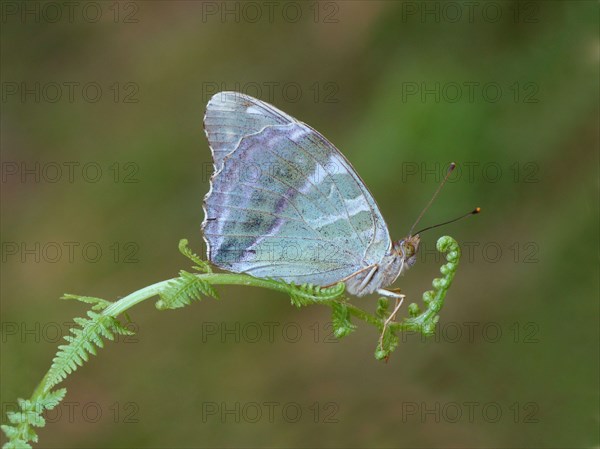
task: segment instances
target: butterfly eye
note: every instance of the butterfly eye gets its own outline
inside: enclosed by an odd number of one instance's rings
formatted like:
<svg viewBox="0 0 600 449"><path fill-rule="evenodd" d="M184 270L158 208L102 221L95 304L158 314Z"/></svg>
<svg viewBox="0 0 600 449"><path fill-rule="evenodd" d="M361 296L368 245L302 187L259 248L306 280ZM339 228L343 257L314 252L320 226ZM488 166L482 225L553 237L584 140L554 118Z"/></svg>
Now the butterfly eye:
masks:
<svg viewBox="0 0 600 449"><path fill-rule="evenodd" d="M398 241L394 244L394 249L403 259L407 259L411 257L415 254L415 248L413 244L407 239L402 240Z"/></svg>

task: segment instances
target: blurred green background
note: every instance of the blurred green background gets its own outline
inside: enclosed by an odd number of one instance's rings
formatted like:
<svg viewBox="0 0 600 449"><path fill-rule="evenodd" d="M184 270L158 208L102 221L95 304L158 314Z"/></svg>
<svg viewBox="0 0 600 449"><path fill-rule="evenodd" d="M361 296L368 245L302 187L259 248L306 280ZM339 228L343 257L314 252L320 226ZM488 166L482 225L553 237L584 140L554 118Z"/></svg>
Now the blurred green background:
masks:
<svg viewBox="0 0 600 449"><path fill-rule="evenodd" d="M85 314L84 306L56 299L66 291L112 299L173 275L189 264L177 251L177 241L185 236L201 254L202 199L208 189L210 154L201 123L207 99L218 90L239 90L269 102L318 129L345 153L376 198L395 240L403 237L435 188L450 160L462 167L421 222L432 225L481 205L482 215L423 235L423 250L416 266L395 284L416 302L441 265L432 251L438 236L449 233L465 246L463 260L442 312L438 336L430 342L408 334L387 365L374 360L377 331L361 322L355 334L332 343L328 309L315 306L296 310L281 293L222 286L220 302L208 300L179 311L157 312L150 300L130 311L137 337L109 345L67 381L67 399L40 434L42 447L110 448L115 447L478 447L598 447L598 200L599 30L597 2L244 2L82 2L71 8L62 3L3 2L1 39L2 269L2 417L18 397L28 397L47 368L71 318ZM375 297L354 300L373 308Z"/></svg>

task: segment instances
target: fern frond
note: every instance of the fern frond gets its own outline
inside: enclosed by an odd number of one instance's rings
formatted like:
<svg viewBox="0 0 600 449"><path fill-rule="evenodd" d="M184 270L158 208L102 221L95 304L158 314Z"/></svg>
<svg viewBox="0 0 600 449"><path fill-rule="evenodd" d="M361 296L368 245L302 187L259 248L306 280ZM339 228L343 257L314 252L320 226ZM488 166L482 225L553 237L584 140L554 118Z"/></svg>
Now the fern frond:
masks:
<svg viewBox="0 0 600 449"><path fill-rule="evenodd" d="M378 299L376 311L375 315L380 319L381 319L385 320L387 317L389 305L389 300L385 297L381 297Z"/></svg>
<svg viewBox="0 0 600 449"><path fill-rule="evenodd" d="M408 309L409 313L409 318L405 318L400 324L399 328L403 330L410 330L419 332L426 336L432 336L435 332L435 327L439 320L439 312L443 306L445 297L456 273L461 254L459 246L455 240L448 236L445 236L438 239L436 247L439 252L446 253L446 257L447 263L440 267L440 271L443 277L434 279L432 282L433 289L423 293L423 301L427 308L422 312L416 303L410 304Z"/></svg>
<svg viewBox="0 0 600 449"><path fill-rule="evenodd" d="M378 360L384 360L388 358L398 345L399 341L399 337L398 336L391 326L387 326L384 330L381 336L376 349L375 354L375 358Z"/></svg>
<svg viewBox="0 0 600 449"><path fill-rule="evenodd" d="M286 284L289 295L290 295L291 303L297 307L300 307L321 302L331 301L340 297L345 292L345 284L341 282L330 287L323 287L310 284L306 284L298 285L291 283L290 284Z"/></svg>
<svg viewBox="0 0 600 449"><path fill-rule="evenodd" d="M56 390L48 392L36 401L46 410L51 410L57 406L64 398L67 392L66 388L61 388Z"/></svg>
<svg viewBox="0 0 600 449"><path fill-rule="evenodd" d="M181 308L190 304L195 301L200 301L204 295L218 299L218 294L210 284L203 280L198 276L188 272L181 270L180 277L170 281L168 285L163 291L159 293L160 299L155 306L160 310Z"/></svg>
<svg viewBox="0 0 600 449"><path fill-rule="evenodd" d="M441 237L437 243L438 251L445 253L447 262L440 269L443 277L432 280L433 289L423 294L425 309L422 313L418 305L413 303L408 308L409 317L399 322L392 321L388 316L389 300L385 298L379 299L376 312L372 314L348 302L343 297L345 286L343 282L327 288L308 284L296 285L270 279L255 278L244 274L232 274L212 273L209 265L190 250L187 245L187 240L180 240L180 251L197 265L193 267L205 274L197 274L181 271L178 278L158 282L140 289L113 303L99 298L66 294L62 299L73 299L92 305L92 311L87 311L87 317L73 320L79 326L70 330L70 334L64 337L68 344L60 345L51 367L34 392L30 400L18 399L19 410L7 413L9 423L1 427L9 440L3 447L7 449L30 448L30 443L39 441L34 428L45 426L45 421L42 412L56 407L66 393L66 389L50 390L86 361L100 348L104 347L104 340L114 340L115 335L134 335L116 319L134 305L157 295L161 297L155 306L160 309L169 309L182 307L207 296L219 298L212 285L241 285L265 288L289 294L292 304L299 307L311 304L321 304L332 308L332 323L336 337L341 338L356 329L349 319L351 315L376 327L382 331L375 355L376 359L386 359L399 344L398 332L402 330L413 330L428 335L433 334L445 296L453 280L460 257L460 249L456 241L449 237Z"/></svg>
<svg viewBox="0 0 600 449"><path fill-rule="evenodd" d="M92 297L88 296L82 296L71 294L65 294L59 299L68 300L74 299L84 303L92 304L92 310L100 311L112 304L111 302L101 298Z"/></svg>
<svg viewBox="0 0 600 449"><path fill-rule="evenodd" d="M350 313L348 307L342 303L334 302L331 304L332 312L332 324L334 332L335 337L339 339L344 337L350 334L356 329L355 325L351 323L350 318Z"/></svg>
<svg viewBox="0 0 600 449"><path fill-rule="evenodd" d="M68 344L60 346L56 356L48 373L47 388L51 388L62 381L66 376L74 371L86 361L89 359L89 355L96 355L96 348L104 348L104 343L103 339L114 340L115 334L124 335L133 335L134 333L122 325L116 318L89 311L87 312L88 318L75 318L74 320L80 327L71 328L70 331L73 335L67 335L63 338L67 340Z"/></svg>
<svg viewBox="0 0 600 449"><path fill-rule="evenodd" d="M203 260L197 255L189 248L187 239L181 239L179 243L179 251L186 257L197 265L192 266L195 270L206 273L212 273L212 270L210 266L207 262Z"/></svg>
<svg viewBox="0 0 600 449"><path fill-rule="evenodd" d="M38 437L33 427L42 427L46 424L42 414L45 410L51 410L57 406L64 397L67 389L63 388L46 393L35 400L30 400L18 399L20 411L7 413L7 417L12 425L3 425L2 429L10 441L3 446L4 449L16 449L31 448L30 442L38 442Z"/></svg>

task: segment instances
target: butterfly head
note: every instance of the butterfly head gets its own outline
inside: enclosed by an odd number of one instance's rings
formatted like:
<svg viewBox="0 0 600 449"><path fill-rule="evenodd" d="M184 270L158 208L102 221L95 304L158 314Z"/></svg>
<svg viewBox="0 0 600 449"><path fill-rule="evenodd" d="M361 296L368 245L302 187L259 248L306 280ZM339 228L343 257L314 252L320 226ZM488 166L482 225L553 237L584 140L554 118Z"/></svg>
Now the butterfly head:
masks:
<svg viewBox="0 0 600 449"><path fill-rule="evenodd" d="M420 242L420 238L419 233L415 235L410 235L405 238L394 243L394 251L400 256L407 269L416 263L419 246Z"/></svg>

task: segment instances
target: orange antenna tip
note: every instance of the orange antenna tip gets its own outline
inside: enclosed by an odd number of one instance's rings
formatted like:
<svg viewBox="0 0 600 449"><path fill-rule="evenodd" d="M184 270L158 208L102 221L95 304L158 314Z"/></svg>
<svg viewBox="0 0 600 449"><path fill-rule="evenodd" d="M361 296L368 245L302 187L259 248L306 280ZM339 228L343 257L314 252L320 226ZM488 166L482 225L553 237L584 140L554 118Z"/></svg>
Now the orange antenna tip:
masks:
<svg viewBox="0 0 600 449"><path fill-rule="evenodd" d="M473 214L477 214L481 212L481 208L479 207L478 207L471 213Z"/></svg>

